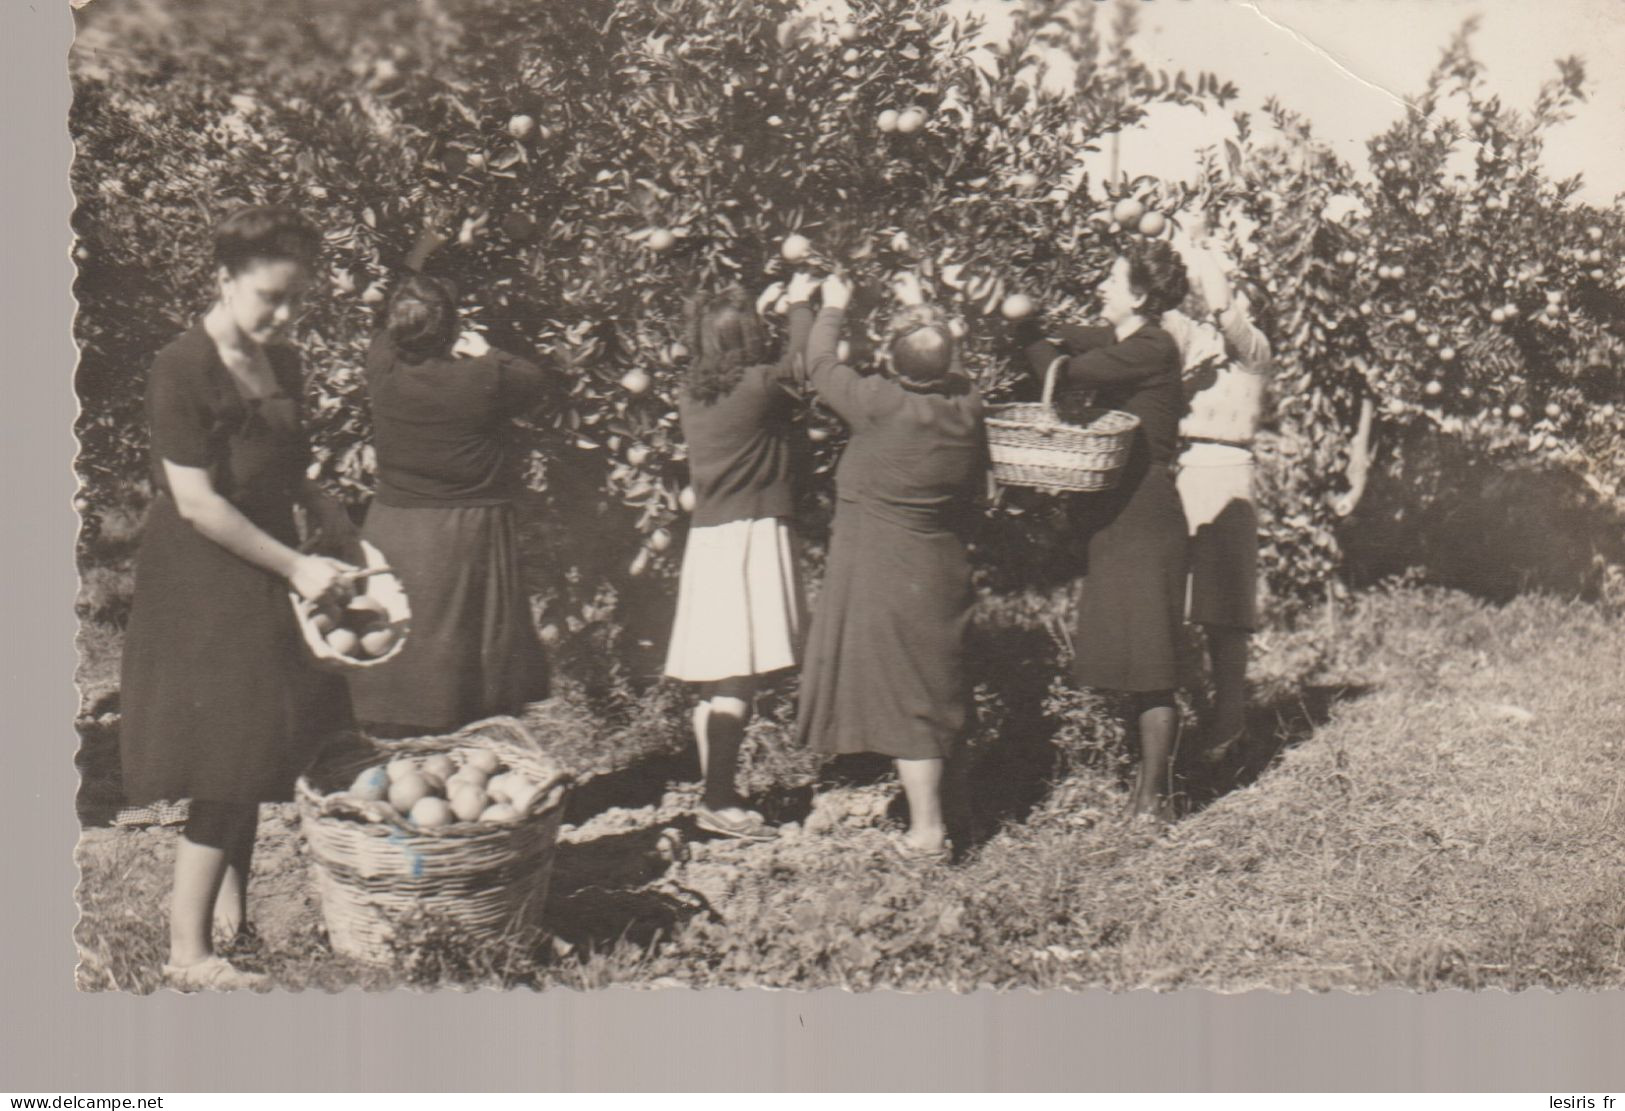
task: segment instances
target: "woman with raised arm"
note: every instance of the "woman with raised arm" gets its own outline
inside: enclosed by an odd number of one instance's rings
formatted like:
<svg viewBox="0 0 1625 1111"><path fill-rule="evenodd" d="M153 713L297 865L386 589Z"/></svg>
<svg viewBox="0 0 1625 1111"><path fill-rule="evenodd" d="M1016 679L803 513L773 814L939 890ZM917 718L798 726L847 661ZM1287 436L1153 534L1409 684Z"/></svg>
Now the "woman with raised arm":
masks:
<svg viewBox="0 0 1625 1111"><path fill-rule="evenodd" d="M384 666L354 673L349 681L357 718L386 737L443 732L491 715L512 713L547 694L548 670L521 571L514 499L521 485L511 438L513 421L543 406L558 389L557 375L492 347L476 332L461 332L455 290L444 280L415 273L402 279L388 305L385 326L374 339L365 364L377 462L377 489L362 532L397 573L412 610L412 631L397 656Z"/></svg>
<svg viewBox="0 0 1625 1111"><path fill-rule="evenodd" d="M705 787L695 824L708 832L750 840L768 840L775 834L737 792L737 759L761 677L796 666L800 656L804 606L792 522L791 418L806 374L805 349L813 313L807 303L815 283L797 273L786 292L791 338L777 361L765 359L765 335L756 310L739 287L697 296L689 303L689 339L695 354L678 398L696 501L682 565L676 614L665 670L668 676L699 685L699 700L692 718Z"/></svg>
<svg viewBox="0 0 1625 1111"><path fill-rule="evenodd" d="M305 477L310 455L299 413L304 384L297 354L284 340L312 278L320 240L317 231L292 210L257 206L223 219L214 234L215 300L196 325L157 354L146 387L155 495L140 542L132 612L122 655L120 744L126 797L134 805L186 798L191 806L176 852L165 980L180 990L263 987L265 976L238 968L216 952L216 935L229 944L247 929L246 898L260 803L291 800L293 784L326 734L349 723L344 683L312 668L289 602L289 588L308 600L346 599L353 564L301 552L294 507L302 503L336 552L353 551L354 531L342 508Z"/></svg>
<svg viewBox="0 0 1625 1111"><path fill-rule="evenodd" d="M1119 482L1111 491L1079 495L1076 503L1086 541L1085 567L1078 583L1074 673L1081 686L1132 694L1142 754L1129 809L1131 816L1165 823L1173 817L1170 776L1178 729L1177 690L1186 593L1187 528L1173 473L1184 401L1180 352L1170 334L1157 325L1160 314L1181 304L1188 290L1184 263L1168 243L1155 242L1131 249L1115 260L1101 288L1103 327L1060 329L1061 345L1044 338L1024 337L1034 372L1043 376L1053 363L1066 386L1094 391L1098 405L1134 414L1141 421Z"/></svg>
<svg viewBox="0 0 1625 1111"><path fill-rule="evenodd" d="M850 428L850 440L837 469L837 506L826 576L812 625L800 698L799 737L822 754L876 752L893 758L909 805L910 829L890 844L905 861L947 861L951 856L943 810L945 768L963 740L971 718L971 689L966 653L974 599L964 537L977 499L984 490L987 463L982 397L960 370L958 342L940 312L925 304L917 281L906 275L894 289L902 306L890 323L889 372L866 377L838 360L836 349L851 288L840 276L830 276L822 284L822 304L809 340L809 378L818 395Z"/></svg>

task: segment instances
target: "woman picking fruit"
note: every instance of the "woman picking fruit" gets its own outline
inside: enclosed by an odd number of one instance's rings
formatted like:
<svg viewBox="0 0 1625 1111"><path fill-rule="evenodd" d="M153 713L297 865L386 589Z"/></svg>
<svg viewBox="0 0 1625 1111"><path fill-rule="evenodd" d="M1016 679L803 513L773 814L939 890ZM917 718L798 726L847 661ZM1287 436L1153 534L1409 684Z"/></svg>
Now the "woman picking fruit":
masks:
<svg viewBox="0 0 1625 1111"><path fill-rule="evenodd" d="M1096 391L1097 404L1134 414L1141 421L1117 487L1109 491L1081 496L1076 503L1086 541L1086 563L1078 588L1075 678L1084 686L1134 695L1142 755L1130 808L1134 817L1166 822L1173 816L1169 784L1178 725L1175 697L1186 593L1187 527L1171 468L1177 455L1179 419L1184 408L1180 353L1172 337L1156 323L1161 313L1178 307L1189 291L1184 264L1171 245L1155 242L1132 248L1114 262L1101 288L1103 328L1061 328L1061 339L1070 357L1026 322L1023 340L1034 370L1042 376L1059 359L1058 376L1068 386Z"/></svg>
<svg viewBox="0 0 1625 1111"><path fill-rule="evenodd" d="M810 379L818 396L848 424L852 435L837 472L838 501L826 578L811 631L798 720L798 737L821 754L872 752L893 757L909 804L910 829L890 844L907 861L946 861L951 856L942 804L945 769L967 729L972 699L965 654L974 598L963 532L985 480L987 461L982 400L973 383L959 372L958 343L941 313L925 304L917 281L906 275L893 289L903 306L890 323L890 374L865 377L837 360L837 344L851 290L844 279L831 275L822 284L822 305L809 340Z"/></svg>
<svg viewBox="0 0 1625 1111"><path fill-rule="evenodd" d="M773 835L759 813L749 809L736 788L737 758L760 676L794 667L799 657L803 603L790 518L792 513L790 433L795 397L805 373L805 343L813 318L807 302L815 284L799 272L788 285L790 341L780 362L763 362L763 330L754 307L738 287L699 297L689 306L690 346L696 353L679 396L680 423L688 446L695 504L681 572L676 613L665 669L667 676L702 685L693 721L705 786L695 823L709 832L746 839L770 839Z"/></svg>
<svg viewBox="0 0 1625 1111"><path fill-rule="evenodd" d="M122 659L121 753L126 797L134 804L189 798L189 817L176 851L166 980L181 990L257 987L265 977L239 969L216 953L210 927L234 941L245 925L246 895L260 802L290 800L294 783L325 733L349 723L344 684L310 667L287 596L289 585L307 600L322 601L347 595L350 563L299 552L294 506L303 503L335 551L351 551L355 532L342 508L305 478L309 447L298 415L302 380L298 357L283 341L311 279L320 240L317 231L291 210L261 207L242 210L224 219L214 232L216 299L196 325L157 354L146 388L155 495L141 539L132 612Z"/></svg>
<svg viewBox="0 0 1625 1111"><path fill-rule="evenodd" d="M385 555L412 607L413 632L388 664L351 674L350 687L357 717L375 732L399 736L442 732L491 715L513 712L547 694L547 668L521 575L513 498L520 484L507 438L512 421L544 405L556 383L555 376L523 360L492 349L478 333L460 333L456 296L448 282L415 273L403 279L390 300L385 326L372 342L366 364L377 466L377 488L362 534Z"/></svg>

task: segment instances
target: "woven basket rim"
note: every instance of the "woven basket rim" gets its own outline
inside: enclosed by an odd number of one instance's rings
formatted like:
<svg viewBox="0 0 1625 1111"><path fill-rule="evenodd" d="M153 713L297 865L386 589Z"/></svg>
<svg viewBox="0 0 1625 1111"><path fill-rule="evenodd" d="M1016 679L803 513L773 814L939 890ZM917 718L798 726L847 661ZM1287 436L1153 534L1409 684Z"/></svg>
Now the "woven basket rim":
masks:
<svg viewBox="0 0 1625 1111"><path fill-rule="evenodd" d="M403 753L426 755L472 747L509 749L548 770L549 778L538 783L538 789L524 811L514 820L502 823L458 822L428 829L408 823L403 815L348 796L344 789L323 793L311 781L312 772L323 765L323 756L295 782L295 794L302 816L316 822L341 822L371 836L444 840L502 834L518 825L542 817L563 806L576 778L539 748L528 730L515 718L488 718L451 733L387 742L354 731L343 735L350 745L330 745L325 753L335 758L342 753L355 754L342 763L369 766L375 757L395 758ZM497 727L517 731L526 743L492 739L482 731Z"/></svg>

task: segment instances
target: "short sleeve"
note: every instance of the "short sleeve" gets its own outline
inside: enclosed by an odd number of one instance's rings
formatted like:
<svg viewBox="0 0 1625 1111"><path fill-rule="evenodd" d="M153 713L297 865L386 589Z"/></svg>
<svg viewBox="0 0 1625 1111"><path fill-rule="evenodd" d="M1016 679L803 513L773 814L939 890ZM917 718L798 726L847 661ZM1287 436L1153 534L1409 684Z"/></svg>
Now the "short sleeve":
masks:
<svg viewBox="0 0 1625 1111"><path fill-rule="evenodd" d="M159 354L149 373L147 400L151 442L155 455L181 466L204 467L212 463L211 440L213 420L204 390L201 369L174 351L168 350Z"/></svg>

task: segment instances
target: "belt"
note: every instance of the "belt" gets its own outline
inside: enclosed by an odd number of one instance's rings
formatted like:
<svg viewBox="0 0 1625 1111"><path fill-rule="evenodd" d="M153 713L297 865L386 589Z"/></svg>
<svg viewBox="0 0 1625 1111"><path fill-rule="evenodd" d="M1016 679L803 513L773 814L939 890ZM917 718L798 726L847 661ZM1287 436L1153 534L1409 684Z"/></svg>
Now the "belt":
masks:
<svg viewBox="0 0 1625 1111"><path fill-rule="evenodd" d="M1253 445L1249 442L1227 440L1213 437L1191 436L1183 436L1182 441L1186 444L1212 444L1237 448L1251 452Z"/></svg>

